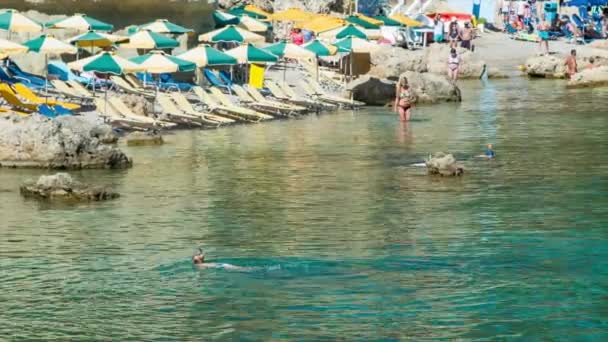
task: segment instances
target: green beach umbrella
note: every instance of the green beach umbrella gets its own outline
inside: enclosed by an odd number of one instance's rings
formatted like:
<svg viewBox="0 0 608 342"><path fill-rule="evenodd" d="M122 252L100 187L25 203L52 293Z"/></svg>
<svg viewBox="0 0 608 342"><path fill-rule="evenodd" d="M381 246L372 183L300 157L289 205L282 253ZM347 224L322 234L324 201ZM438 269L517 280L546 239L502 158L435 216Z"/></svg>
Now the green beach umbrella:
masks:
<svg viewBox="0 0 608 342"><path fill-rule="evenodd" d="M349 22L357 25L365 29L378 29L381 27L379 26L374 24L360 18L361 17L355 16L350 16L345 19L345 20Z"/></svg>
<svg viewBox="0 0 608 342"><path fill-rule="evenodd" d="M157 19L156 21L139 26L137 30L146 30L158 33L181 34L191 33L195 32L191 29L186 28L170 22L166 19Z"/></svg>
<svg viewBox="0 0 608 342"><path fill-rule="evenodd" d="M112 45L116 43L121 43L128 42L130 38L126 37L99 32L94 31L90 31L83 34L78 35L67 40L70 44L75 45L81 47L107 47Z"/></svg>
<svg viewBox="0 0 608 342"><path fill-rule="evenodd" d="M279 57L269 52L262 49L256 47L248 43L227 51L225 53L237 59L238 63L245 64L251 63L255 63L262 64L272 62L278 62Z"/></svg>
<svg viewBox="0 0 608 342"><path fill-rule="evenodd" d="M384 16L377 16L373 18L383 22L385 26L403 26L401 23L388 17Z"/></svg>
<svg viewBox="0 0 608 342"><path fill-rule="evenodd" d="M223 65L230 65L237 64L237 59L220 51L206 44L202 44L197 47L177 56L178 58L195 63L199 68L208 66Z"/></svg>
<svg viewBox="0 0 608 342"><path fill-rule="evenodd" d="M45 24L46 27L56 29L72 29L82 31L96 30L97 31L112 31L114 27L110 24L101 21L88 16L84 14L76 14L72 16L67 18L52 21Z"/></svg>
<svg viewBox="0 0 608 342"><path fill-rule="evenodd" d="M5 10L0 10L0 30L5 30L11 32L40 32L43 30L43 26L35 21L28 18L19 12L11 9Z"/></svg>
<svg viewBox="0 0 608 342"><path fill-rule="evenodd" d="M333 44L335 46L342 52L363 53L369 53L375 51L381 47L364 39L354 36L350 36L339 41Z"/></svg>
<svg viewBox="0 0 608 342"><path fill-rule="evenodd" d="M68 67L73 70L80 71L96 72L106 74L121 75L127 73L131 73L144 71L143 67L140 66L111 52L104 51L96 55L74 62L68 63Z"/></svg>
<svg viewBox="0 0 608 342"><path fill-rule="evenodd" d="M209 42L213 43L224 42L249 43L260 43L265 41L265 37L251 32L233 25L226 26L226 27L203 34L198 37L200 42Z"/></svg>
<svg viewBox="0 0 608 342"><path fill-rule="evenodd" d="M266 50L275 55L282 58L299 59L311 59L316 57L316 54L310 50L292 43L284 41L278 43L264 47L263 49Z"/></svg>
<svg viewBox="0 0 608 342"><path fill-rule="evenodd" d="M348 25L324 32L320 33L318 36L327 39L340 39L345 38L350 36L354 36L363 39L367 39L367 35L361 29L357 28L354 24L348 24Z"/></svg>
<svg viewBox="0 0 608 342"><path fill-rule="evenodd" d="M23 45L27 47L30 51L47 54L61 54L65 53L72 54L77 54L77 49L73 46L67 43L65 43L55 38L51 35L46 34L40 36L25 43Z"/></svg>
<svg viewBox="0 0 608 342"><path fill-rule="evenodd" d="M260 13L257 13L246 9L244 4L240 6L236 7L235 7L227 11L228 13L239 17L244 15L257 19L265 19L268 17L267 16Z"/></svg>
<svg viewBox="0 0 608 342"><path fill-rule="evenodd" d="M129 40L127 43L121 44L121 48L144 49L165 49L174 48L179 46L179 42L176 40L154 32L146 30L142 30L135 33L129 36Z"/></svg>
<svg viewBox="0 0 608 342"><path fill-rule="evenodd" d="M307 49L313 52L317 57L322 56L329 56L334 55L337 51L338 53L338 48L332 45L327 45L316 39L304 45L303 44L303 48ZM343 52L347 52L345 51L340 51Z"/></svg>
<svg viewBox="0 0 608 342"><path fill-rule="evenodd" d="M151 51L150 53L129 59L129 61L139 65L146 71L153 74L193 71L196 69L196 64L192 62L170 55L169 55L162 51Z"/></svg>
<svg viewBox="0 0 608 342"><path fill-rule="evenodd" d="M236 25L239 23L239 19L240 18L235 15L221 11L215 11L211 14L216 24L216 28L219 28L224 27L228 25Z"/></svg>

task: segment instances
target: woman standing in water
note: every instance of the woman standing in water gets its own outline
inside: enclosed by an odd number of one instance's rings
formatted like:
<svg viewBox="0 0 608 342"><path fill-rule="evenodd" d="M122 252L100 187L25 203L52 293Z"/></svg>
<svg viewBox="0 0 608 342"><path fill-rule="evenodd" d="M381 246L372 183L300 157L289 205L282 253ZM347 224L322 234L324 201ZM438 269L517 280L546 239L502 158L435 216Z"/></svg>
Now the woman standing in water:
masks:
<svg viewBox="0 0 608 342"><path fill-rule="evenodd" d="M448 68L448 75L449 79L453 82L456 82L458 78L458 75L460 67L460 60L457 53L456 49L451 49L447 64Z"/></svg>
<svg viewBox="0 0 608 342"><path fill-rule="evenodd" d="M402 122L410 121L411 117L411 109L415 100L408 82L407 77L402 77L396 87L396 95L394 105L394 111L398 112Z"/></svg>

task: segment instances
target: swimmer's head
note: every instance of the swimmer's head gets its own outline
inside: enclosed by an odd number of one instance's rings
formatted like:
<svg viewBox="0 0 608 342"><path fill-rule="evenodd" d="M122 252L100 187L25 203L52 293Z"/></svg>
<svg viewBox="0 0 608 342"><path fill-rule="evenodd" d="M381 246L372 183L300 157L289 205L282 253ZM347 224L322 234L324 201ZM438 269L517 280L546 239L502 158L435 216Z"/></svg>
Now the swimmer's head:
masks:
<svg viewBox="0 0 608 342"><path fill-rule="evenodd" d="M487 147L487 149L491 149L489 150L493 149L493 145L492 144L488 144Z"/></svg>
<svg viewBox="0 0 608 342"><path fill-rule="evenodd" d="M192 262L195 264L203 264L205 260L205 255L201 249L198 249L198 252L194 254L192 258Z"/></svg>

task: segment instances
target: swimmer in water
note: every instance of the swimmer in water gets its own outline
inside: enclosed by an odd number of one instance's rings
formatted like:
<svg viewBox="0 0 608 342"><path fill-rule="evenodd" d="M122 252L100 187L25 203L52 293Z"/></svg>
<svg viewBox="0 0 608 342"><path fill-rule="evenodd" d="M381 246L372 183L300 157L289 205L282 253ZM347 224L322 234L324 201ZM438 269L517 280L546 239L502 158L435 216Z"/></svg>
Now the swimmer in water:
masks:
<svg viewBox="0 0 608 342"><path fill-rule="evenodd" d="M225 263L211 263L205 262L205 255L199 247L198 252L193 255L192 259L193 265L198 267L213 268L222 268L227 270L244 271L250 271L254 269L251 267L241 267Z"/></svg>
<svg viewBox="0 0 608 342"><path fill-rule="evenodd" d="M493 150L493 146L492 144L488 144L487 147L485 154L485 157L488 158L495 158L495 152Z"/></svg>

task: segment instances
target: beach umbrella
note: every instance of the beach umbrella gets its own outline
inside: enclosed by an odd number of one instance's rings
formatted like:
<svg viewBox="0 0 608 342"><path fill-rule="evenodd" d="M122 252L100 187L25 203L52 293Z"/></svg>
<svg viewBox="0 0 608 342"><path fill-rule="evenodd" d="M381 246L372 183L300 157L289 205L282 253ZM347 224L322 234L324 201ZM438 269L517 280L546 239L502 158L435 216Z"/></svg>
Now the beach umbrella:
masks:
<svg viewBox="0 0 608 342"><path fill-rule="evenodd" d="M127 73L132 73L144 71L142 67L136 64L118 56L111 52L103 51L96 55L80 60L74 62L68 63L68 67L73 70L79 71L94 72L105 74L106 76L110 74L117 75L121 75ZM107 102L108 90L105 93L105 110L107 115L107 108L108 104ZM95 91L95 86L93 86L93 90Z"/></svg>
<svg viewBox="0 0 608 342"><path fill-rule="evenodd" d="M28 47L7 40L1 39L0 40L0 58L4 58L10 55L16 54L25 53L28 51Z"/></svg>
<svg viewBox="0 0 608 342"><path fill-rule="evenodd" d="M247 16L241 16L239 19L238 26L252 32L266 32L271 27L268 23L260 21L251 17Z"/></svg>
<svg viewBox="0 0 608 342"><path fill-rule="evenodd" d="M245 5L244 8L245 11L249 13L254 13L260 16L268 17L272 14L264 10L257 6L253 5Z"/></svg>
<svg viewBox="0 0 608 342"><path fill-rule="evenodd" d="M45 94L47 89L48 84L48 54L75 54L78 52L77 48L67 43L61 41L55 38L52 35L44 34L36 38L25 43L23 45L33 52L41 53L45 55L45 79L47 82L45 82Z"/></svg>
<svg viewBox="0 0 608 342"><path fill-rule="evenodd" d="M358 16L353 15L346 18L345 20L353 24L355 24L365 29L379 29L380 25L374 24L366 20L364 20Z"/></svg>
<svg viewBox="0 0 608 342"><path fill-rule="evenodd" d="M283 58L298 59L311 59L316 57L315 53L303 47L284 41L278 43L264 47L264 49L279 57Z"/></svg>
<svg viewBox="0 0 608 342"><path fill-rule="evenodd" d="M179 42L176 40L154 32L146 30L142 30L135 33L129 36L129 42L119 45L123 48L140 49L145 49L149 50L154 49L165 49L174 48L179 46Z"/></svg>
<svg viewBox="0 0 608 342"><path fill-rule="evenodd" d="M233 25L229 25L229 26L203 34L198 37L198 40L202 42L210 42L214 43L221 42L252 43L259 43L265 41L265 37L251 32Z"/></svg>
<svg viewBox="0 0 608 342"><path fill-rule="evenodd" d="M28 18L19 12L11 9L5 10L0 10L0 30L5 30L9 32L9 40L12 32L40 32L43 30L43 26L35 21Z"/></svg>
<svg viewBox="0 0 608 342"><path fill-rule="evenodd" d="M226 55L227 54L237 59L238 63L244 64L253 63L262 64L270 62L278 62L279 58L275 55L269 52L262 49L256 47L251 44L247 43L233 49L226 51Z"/></svg>
<svg viewBox="0 0 608 342"><path fill-rule="evenodd" d="M398 21L397 21L385 16L376 16L374 18L382 22L384 26L403 26L403 24Z"/></svg>
<svg viewBox="0 0 608 342"><path fill-rule="evenodd" d="M409 17L405 15L401 14L396 14L389 17L389 18L402 24L408 27L419 27L424 26L424 24Z"/></svg>
<svg viewBox="0 0 608 342"><path fill-rule="evenodd" d="M192 62L167 54L162 51L152 51L149 53L129 59L133 63L137 64L146 71L153 74L194 71L196 68L196 64Z"/></svg>
<svg viewBox="0 0 608 342"><path fill-rule="evenodd" d="M235 25L239 24L240 20L238 16L228 13L221 11L215 11L211 14L216 24L216 28L220 28L229 25Z"/></svg>
<svg viewBox="0 0 608 342"><path fill-rule="evenodd" d="M95 47L100 47L100 48L112 46L114 44L122 43L130 41L128 37L109 34L107 33L92 31L82 34L78 35L67 40L69 43L78 47L89 47L92 55L93 49Z"/></svg>
<svg viewBox="0 0 608 342"><path fill-rule="evenodd" d="M265 19L271 14L262 14L262 12L267 13L260 9L259 8L260 13L253 11L245 9L246 7L250 7L249 5L247 6L240 6L232 8L226 12L228 12L228 13L239 17L245 15L257 19ZM257 9L257 7L253 6L254 7Z"/></svg>
<svg viewBox="0 0 608 342"><path fill-rule="evenodd" d="M383 21L380 20L375 18L370 17L360 13L353 14L356 16L360 19L377 26L381 26L383 25Z"/></svg>
<svg viewBox="0 0 608 342"><path fill-rule="evenodd" d="M315 15L298 8L290 8L285 10L277 12L271 15L268 19L273 21L286 22L297 22L304 21L312 19Z"/></svg>
<svg viewBox="0 0 608 342"><path fill-rule="evenodd" d="M327 39L341 39L352 36L357 37L363 39L367 39L367 35L364 31L364 29L353 24L349 24L342 27L336 28L332 30L320 33L319 37Z"/></svg>
<svg viewBox="0 0 608 342"><path fill-rule="evenodd" d="M206 44L202 44L197 47L177 56L178 58L195 63L199 68L208 66L223 65L230 65L237 64L236 58L229 55Z"/></svg>
<svg viewBox="0 0 608 342"><path fill-rule="evenodd" d="M101 21L88 16L84 14L76 14L67 18L57 20L46 23L45 26L49 28L58 29L72 29L80 31L87 31L91 30L102 31L113 31L113 25Z"/></svg>
<svg viewBox="0 0 608 342"><path fill-rule="evenodd" d="M302 46L304 48L309 50L315 54L317 56L330 56L335 54L338 50L338 48L332 45L326 44L316 39ZM347 51L342 51L345 52Z"/></svg>
<svg viewBox="0 0 608 342"><path fill-rule="evenodd" d="M151 31L157 33L182 34L195 32L191 29L186 28L170 22L166 19L158 19L153 22L138 26L138 30L146 30Z"/></svg>

